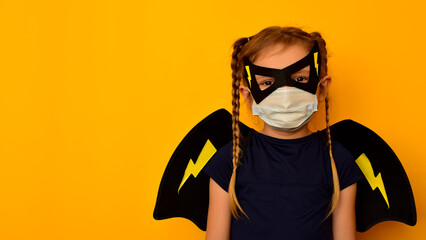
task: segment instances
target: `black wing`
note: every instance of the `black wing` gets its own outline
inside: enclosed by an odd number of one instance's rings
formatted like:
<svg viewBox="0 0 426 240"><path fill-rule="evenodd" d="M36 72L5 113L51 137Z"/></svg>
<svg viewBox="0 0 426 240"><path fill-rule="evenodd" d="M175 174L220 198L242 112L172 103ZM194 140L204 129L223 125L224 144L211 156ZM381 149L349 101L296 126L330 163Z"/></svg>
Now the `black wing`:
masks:
<svg viewBox="0 0 426 240"><path fill-rule="evenodd" d="M157 201L154 211L154 218L158 220L174 217L181 217L189 219L194 223L202 230L206 230L208 207L209 183L209 178L202 170L203 167L217 150L232 140L232 121L231 114L224 109L220 109L209 115L194 127L185 137L174 152L166 168L161 181L157 197ZM249 128L241 123L240 127L243 135L248 133Z"/></svg>
<svg viewBox="0 0 426 240"><path fill-rule="evenodd" d="M379 222L391 220L402 222L409 225L414 226L417 222L415 203L411 187L407 176L401 163L396 155L387 143L375 133L366 127L358 123L351 120L344 120L331 126L331 133L332 139L340 142L352 153L358 165L366 177L358 182L356 202L356 213L357 231L362 232L366 231Z"/></svg>

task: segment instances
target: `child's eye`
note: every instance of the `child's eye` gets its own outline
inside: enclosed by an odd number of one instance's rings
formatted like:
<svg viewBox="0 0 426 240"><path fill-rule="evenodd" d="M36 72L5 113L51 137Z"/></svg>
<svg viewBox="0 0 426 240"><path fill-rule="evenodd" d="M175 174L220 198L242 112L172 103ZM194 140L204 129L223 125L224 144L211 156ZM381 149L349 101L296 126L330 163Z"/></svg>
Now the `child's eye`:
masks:
<svg viewBox="0 0 426 240"><path fill-rule="evenodd" d="M264 85L269 86L273 84L273 81L272 80L269 80L265 81L261 84Z"/></svg>
<svg viewBox="0 0 426 240"><path fill-rule="evenodd" d="M255 75L257 82L261 90L267 89L269 87L274 84L275 80L274 78L269 76Z"/></svg>
<svg viewBox="0 0 426 240"><path fill-rule="evenodd" d="M298 77L294 77L293 80L294 80L301 83L307 83L308 82L308 78L306 77L300 76L296 76Z"/></svg>
<svg viewBox="0 0 426 240"><path fill-rule="evenodd" d="M265 90L266 89L272 85L273 85L274 81L273 79L264 79L266 80L262 80L259 85L259 86L261 90Z"/></svg>

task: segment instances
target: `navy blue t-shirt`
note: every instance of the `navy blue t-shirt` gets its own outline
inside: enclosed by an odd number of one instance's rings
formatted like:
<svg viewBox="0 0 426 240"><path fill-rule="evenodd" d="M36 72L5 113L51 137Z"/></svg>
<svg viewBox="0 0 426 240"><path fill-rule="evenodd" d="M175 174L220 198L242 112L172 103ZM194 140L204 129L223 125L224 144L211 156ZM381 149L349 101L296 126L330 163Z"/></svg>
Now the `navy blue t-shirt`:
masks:
<svg viewBox="0 0 426 240"><path fill-rule="evenodd" d="M236 193L241 206L251 220L244 217L237 219L232 218L231 225L231 239L265 239L330 240L332 235L331 224L331 218L324 219L328 213L328 208L332 194L332 177L330 159L328 149L319 132L297 139L279 139L255 132L248 145L237 173ZM203 169L220 187L227 191L233 169L232 164L232 141L218 151ZM363 178L363 174L356 164L350 152L337 142L333 142L333 153L340 182L341 190Z"/></svg>

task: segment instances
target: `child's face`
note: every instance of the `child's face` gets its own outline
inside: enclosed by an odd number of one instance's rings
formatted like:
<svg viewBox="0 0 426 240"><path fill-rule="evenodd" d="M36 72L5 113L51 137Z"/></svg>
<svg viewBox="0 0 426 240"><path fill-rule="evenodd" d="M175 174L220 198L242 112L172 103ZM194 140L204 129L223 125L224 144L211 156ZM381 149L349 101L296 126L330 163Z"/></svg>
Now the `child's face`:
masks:
<svg viewBox="0 0 426 240"><path fill-rule="evenodd" d="M253 64L260 66L269 68L282 69L293 64L306 56L310 52L301 44L290 45L285 47L281 44L276 44L267 47L260 51ZM327 95L328 89L332 79L328 76L325 76L319 80L320 84L317 90L318 101L323 101ZM306 67L291 75L293 80L303 83L307 83L309 80L310 65L306 66ZM273 77L255 75L256 79L261 90L268 88L274 81ZM240 85L240 93L250 108L252 107L253 99L247 86Z"/></svg>
<svg viewBox="0 0 426 240"><path fill-rule="evenodd" d="M304 57L309 53L304 46L300 44L296 44L284 47L282 44L276 44L262 49L253 64L264 67L278 69L282 69L296 62ZM295 73L291 76L293 80L303 83L308 82L309 78L310 65L306 67ZM268 76L264 76L256 75L256 79L261 90L268 88L274 82L274 78Z"/></svg>

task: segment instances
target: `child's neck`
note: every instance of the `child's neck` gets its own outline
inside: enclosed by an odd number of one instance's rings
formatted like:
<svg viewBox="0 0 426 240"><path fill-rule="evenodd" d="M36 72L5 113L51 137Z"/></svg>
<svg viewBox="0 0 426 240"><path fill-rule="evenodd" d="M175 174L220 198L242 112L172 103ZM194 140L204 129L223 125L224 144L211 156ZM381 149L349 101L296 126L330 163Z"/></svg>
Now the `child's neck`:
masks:
<svg viewBox="0 0 426 240"><path fill-rule="evenodd" d="M308 128L308 124L306 124L302 127L299 129L295 131L284 131L275 129L266 124L264 124L264 128L259 132L261 133L268 136L281 139L295 139L304 137L309 135L313 132Z"/></svg>

